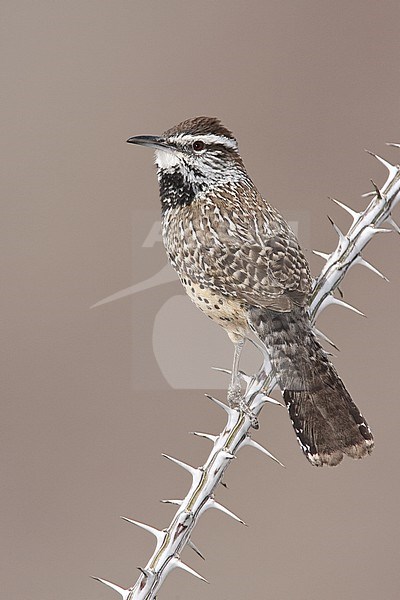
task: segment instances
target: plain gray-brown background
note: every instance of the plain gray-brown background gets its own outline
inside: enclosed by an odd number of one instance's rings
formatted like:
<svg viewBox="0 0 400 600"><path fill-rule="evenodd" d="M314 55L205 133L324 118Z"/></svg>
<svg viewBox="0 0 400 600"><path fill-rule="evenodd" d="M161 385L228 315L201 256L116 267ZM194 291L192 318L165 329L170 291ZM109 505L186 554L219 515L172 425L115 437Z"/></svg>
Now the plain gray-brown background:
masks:
<svg viewBox="0 0 400 600"><path fill-rule="evenodd" d="M149 249L144 243L158 214L157 187L151 153L124 143L134 134L158 133L187 117L202 114L217 116L238 135L242 156L259 189L286 215L298 220L299 232L306 249L332 250L337 240L326 217L328 213L344 228L350 219L326 199L331 194L361 210L371 178L382 184L387 172L362 149L369 148L397 162L400 154L384 142L400 142L400 6L398 1L225 1L209 2L110 0L1 1L2 121L2 297L3 393L1 424L1 597L16 600L96 600L112 598L114 593L88 577L94 575L131 586L153 550L153 538L119 520L120 514L165 528L174 512L157 500L185 495L189 476L160 457L162 451L198 466L206 459L208 443L188 436L189 430L219 432L225 417L203 397L211 365L229 366L232 348L220 330L197 338L202 316L183 297L175 279L93 309L88 308L103 298L149 278L162 269L166 261L160 243ZM318 324L342 348L335 365L376 433L376 448L372 457L358 463L346 460L337 469L314 469L302 457L285 412L266 408L256 437L287 465L285 470L251 450L243 450L226 475L227 489L221 488L217 497L250 525L246 529L221 514L205 514L193 538L207 557L205 561L186 549L183 559L211 582L210 587L179 571L170 575L159 598L261 598L279 600L393 600L399 598L399 377L398 354L399 235L377 236L365 255L390 278L391 284L356 266L343 284L344 298L368 314L367 320L336 307L328 309ZM174 300L171 341L162 335L176 372L192 373L188 381L205 381L204 389L171 389L152 353L155 317ZM313 272L317 274L321 261L311 258ZM204 318L204 332L213 327Z"/></svg>

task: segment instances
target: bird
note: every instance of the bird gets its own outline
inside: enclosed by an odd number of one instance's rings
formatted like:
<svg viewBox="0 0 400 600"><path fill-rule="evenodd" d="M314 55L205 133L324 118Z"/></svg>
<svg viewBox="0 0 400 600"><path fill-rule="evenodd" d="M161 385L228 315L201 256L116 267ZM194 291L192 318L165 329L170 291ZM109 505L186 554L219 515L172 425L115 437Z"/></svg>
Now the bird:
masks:
<svg viewBox="0 0 400 600"><path fill-rule="evenodd" d="M138 135L127 139L129 143L154 149L161 206L163 242L169 259L188 295L195 305L225 330L234 345L232 377L228 392L229 405L237 406L242 394L240 380L239 361L244 342L253 332L266 349L299 444L309 462L314 466L337 466L346 455L352 458L361 458L371 453L374 443L370 428L354 402L316 336L308 312L312 281L308 263L296 237L283 217L258 191L243 163L236 138L216 117L199 116L187 119L159 135Z"/></svg>

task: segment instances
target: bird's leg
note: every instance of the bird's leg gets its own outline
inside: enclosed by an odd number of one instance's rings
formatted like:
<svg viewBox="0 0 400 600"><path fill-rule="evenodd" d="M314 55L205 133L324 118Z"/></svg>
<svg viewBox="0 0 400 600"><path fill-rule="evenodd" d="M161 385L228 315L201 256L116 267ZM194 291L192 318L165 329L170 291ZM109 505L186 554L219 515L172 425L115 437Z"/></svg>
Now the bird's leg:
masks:
<svg viewBox="0 0 400 600"><path fill-rule="evenodd" d="M234 407L238 407L242 398L242 394L241 383L239 373L239 363L241 352L245 343L243 338L238 341L234 341L234 353L231 380L228 390L228 402L230 406Z"/></svg>
<svg viewBox="0 0 400 600"><path fill-rule="evenodd" d="M243 338L237 340L233 340L234 346L234 354L232 370L231 381L228 390L228 395L227 397L229 405L233 408L238 409L248 416L250 417L253 428L258 429L259 425L258 420L244 400L241 387L241 381L239 373L239 362L245 339Z"/></svg>

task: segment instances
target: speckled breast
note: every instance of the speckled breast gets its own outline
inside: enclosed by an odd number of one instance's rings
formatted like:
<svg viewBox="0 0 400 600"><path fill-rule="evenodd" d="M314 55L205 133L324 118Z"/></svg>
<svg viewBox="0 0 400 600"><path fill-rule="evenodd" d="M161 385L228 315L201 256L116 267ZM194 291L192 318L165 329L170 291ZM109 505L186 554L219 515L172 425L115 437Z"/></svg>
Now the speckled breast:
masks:
<svg viewBox="0 0 400 600"><path fill-rule="evenodd" d="M243 303L236 299L227 297L207 288L202 284L197 284L184 276L180 276L181 281L184 288L189 297L202 312L225 329L229 336L234 342L238 341L244 337L249 329L247 321L247 311Z"/></svg>

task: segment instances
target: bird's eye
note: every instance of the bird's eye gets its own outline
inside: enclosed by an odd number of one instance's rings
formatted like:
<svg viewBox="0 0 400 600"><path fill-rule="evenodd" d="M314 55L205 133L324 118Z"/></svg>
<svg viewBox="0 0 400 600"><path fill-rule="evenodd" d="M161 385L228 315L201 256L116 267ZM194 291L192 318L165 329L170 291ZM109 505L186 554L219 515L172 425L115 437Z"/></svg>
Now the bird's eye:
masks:
<svg viewBox="0 0 400 600"><path fill-rule="evenodd" d="M194 142L192 146L194 151L197 152L203 151L205 147L205 143L203 141L199 140L198 140Z"/></svg>

